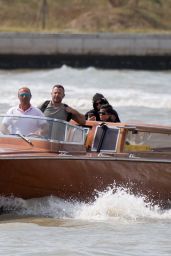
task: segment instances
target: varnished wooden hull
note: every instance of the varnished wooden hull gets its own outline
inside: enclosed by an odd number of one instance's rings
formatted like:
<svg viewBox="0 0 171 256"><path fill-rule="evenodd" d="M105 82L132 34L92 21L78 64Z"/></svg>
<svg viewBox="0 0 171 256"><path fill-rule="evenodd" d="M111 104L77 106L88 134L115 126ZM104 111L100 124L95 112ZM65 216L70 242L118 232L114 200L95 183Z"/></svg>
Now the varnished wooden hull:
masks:
<svg viewBox="0 0 171 256"><path fill-rule="evenodd" d="M98 191L103 191L109 186L113 187L113 184L123 187L127 187L131 193L144 195L155 204L159 204L168 208L171 200L171 162L165 160L133 159L125 158L99 157L85 156L55 156L53 153L46 156L41 155L32 157L31 155L17 157L9 156L0 159L0 194L6 196L13 195L25 199L41 197L53 195L65 199L75 199L81 201L86 201L93 200Z"/></svg>
<svg viewBox="0 0 171 256"><path fill-rule="evenodd" d="M74 137L73 131L77 128L73 126L73 130L65 129L68 133L65 137L64 141L44 138L31 137L31 141L26 137L17 134L16 136L10 135L0 137L0 195L7 196L13 196L25 199L35 198L53 195L68 200L73 199L81 201L87 201L94 200L98 192L106 190L109 186L115 188L119 186L128 189L130 193L146 196L146 201L150 200L154 204L159 204L163 207L170 207L171 197L171 128L165 128L149 126L138 127L130 126L129 129L133 130L133 135L140 131L147 131L148 139L151 129L156 134L154 146L159 136L159 133L166 134L166 147L153 150L153 147L147 150L140 144L135 145L135 152L129 149L124 150L126 143L126 132L128 127L121 124L120 130L116 127L117 133L108 136L107 147L117 134L117 143L109 149L102 148L101 140L103 133L99 137L97 145L92 141L96 141L94 136L98 123L88 123L88 127L93 127L89 131L85 142L83 137L78 134ZM163 142L163 136L158 142L159 147ZM77 140L77 136L82 139Z"/></svg>

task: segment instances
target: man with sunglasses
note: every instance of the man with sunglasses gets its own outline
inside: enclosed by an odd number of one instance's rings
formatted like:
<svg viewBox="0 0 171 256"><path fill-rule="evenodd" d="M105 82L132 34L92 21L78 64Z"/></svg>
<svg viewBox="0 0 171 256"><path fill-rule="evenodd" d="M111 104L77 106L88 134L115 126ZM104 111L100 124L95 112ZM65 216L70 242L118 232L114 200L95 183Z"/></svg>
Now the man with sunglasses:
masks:
<svg viewBox="0 0 171 256"><path fill-rule="evenodd" d="M35 134L37 131L37 134L42 132L46 125L46 121L39 119L33 119L29 118L25 119L26 118L18 118L14 123L14 118L10 117L5 117L2 122L2 125L1 132L5 134L14 133L19 133L23 135L27 135L34 132ZM19 105L15 107L10 108L7 112L6 115L11 116L33 116L44 117L44 115L38 108L31 105L30 101L32 96L31 93L30 89L26 87L23 87L18 90L18 93Z"/></svg>

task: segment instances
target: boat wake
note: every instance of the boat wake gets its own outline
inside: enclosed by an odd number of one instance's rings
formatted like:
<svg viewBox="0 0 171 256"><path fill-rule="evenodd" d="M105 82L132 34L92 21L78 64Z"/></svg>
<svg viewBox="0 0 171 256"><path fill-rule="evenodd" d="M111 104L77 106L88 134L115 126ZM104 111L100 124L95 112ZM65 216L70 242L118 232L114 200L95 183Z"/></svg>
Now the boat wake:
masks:
<svg viewBox="0 0 171 256"><path fill-rule="evenodd" d="M152 204L146 202L146 198L142 196L136 196L131 194L128 190L121 188L110 188L104 192L99 192L94 202L88 203L82 203L75 201L67 201L53 196L35 199L25 200L19 198L7 197L0 196L0 205L1 213L12 213L19 216L25 216L48 217L58 219L65 219L103 221L116 221L120 220L131 221L141 221L145 219L166 220L171 220L171 209L167 210L163 210L158 206L152 206Z"/></svg>

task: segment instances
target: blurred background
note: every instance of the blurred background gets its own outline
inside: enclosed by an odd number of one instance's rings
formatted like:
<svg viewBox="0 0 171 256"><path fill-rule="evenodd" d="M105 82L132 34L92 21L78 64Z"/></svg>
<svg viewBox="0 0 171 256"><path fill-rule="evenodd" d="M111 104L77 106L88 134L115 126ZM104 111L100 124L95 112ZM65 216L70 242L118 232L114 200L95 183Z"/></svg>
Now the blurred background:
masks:
<svg viewBox="0 0 171 256"><path fill-rule="evenodd" d="M171 0L0 0L0 31L23 32L31 32L35 31L39 32L46 31L50 32L81 33L108 32L162 32L166 33L171 31Z"/></svg>

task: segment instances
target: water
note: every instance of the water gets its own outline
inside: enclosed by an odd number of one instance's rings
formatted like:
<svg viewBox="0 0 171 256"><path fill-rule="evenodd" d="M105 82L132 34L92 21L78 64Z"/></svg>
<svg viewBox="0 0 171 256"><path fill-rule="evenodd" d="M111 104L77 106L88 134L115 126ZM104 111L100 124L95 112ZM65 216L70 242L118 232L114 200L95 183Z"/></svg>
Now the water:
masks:
<svg viewBox="0 0 171 256"><path fill-rule="evenodd" d="M107 191L99 194L94 203L67 202L55 197L50 197L39 199L29 200L25 200L13 198L5 199L0 196L0 207L5 204L6 214L0 215L0 255L6 256L23 255L39 256L44 255L50 256L55 255L130 255L171 256L171 250L170 240L171 234L171 210L162 211L159 207L153 207L145 201L144 197L136 197L121 189L117 189L117 193L113 194L111 188ZM91 68L80 70L63 66L62 68L50 70L18 71L0 71L0 84L1 88L0 103L0 114L5 113L9 107L18 104L17 93L18 88L25 86L31 87L32 95L32 105L38 105L42 100L49 99L51 87L56 83L60 83L64 85L66 90L66 95L64 102L79 110L84 113L91 108L91 99L94 93L98 92L102 93L117 110L122 121L135 120L142 122L165 124L171 125L171 72L159 72L116 70L98 70Z"/></svg>
<svg viewBox="0 0 171 256"><path fill-rule="evenodd" d="M97 92L101 92L115 108L118 112L122 121L135 120L143 121L153 123L171 124L171 114L171 72L158 72L138 71L98 70L94 68L83 69L79 70L63 66L62 68L50 70L26 71L0 71L1 100L0 103L0 113L4 113L10 106L14 106L18 103L17 94L17 89L24 85L30 87L33 95L32 102L35 106L46 99L49 99L52 86L57 83L61 83L65 86L66 92L65 103L77 108L83 113L92 107L91 100L93 95Z"/></svg>

